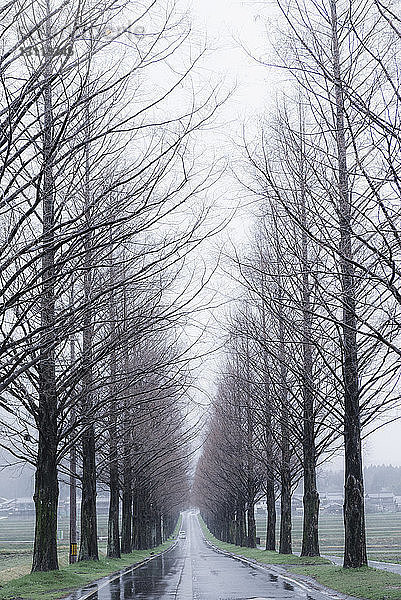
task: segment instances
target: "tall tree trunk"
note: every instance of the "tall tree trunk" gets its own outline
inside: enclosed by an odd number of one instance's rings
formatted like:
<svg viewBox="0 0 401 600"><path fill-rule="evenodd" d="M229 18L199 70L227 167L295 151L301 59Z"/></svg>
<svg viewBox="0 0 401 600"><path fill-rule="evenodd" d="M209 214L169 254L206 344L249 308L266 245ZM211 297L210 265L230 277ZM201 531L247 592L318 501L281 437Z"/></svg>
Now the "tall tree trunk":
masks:
<svg viewBox="0 0 401 600"><path fill-rule="evenodd" d="M273 465L273 444L272 421L272 416L270 392L270 387L268 377L268 360L267 353L264 351L265 386L265 423L266 467L266 508L267 512L266 537L265 549L275 551L276 547L276 515L275 492L275 479ZM264 324L264 332L265 330L265 322Z"/></svg>
<svg viewBox="0 0 401 600"><path fill-rule="evenodd" d="M95 453L95 434L93 425L90 425L82 437L83 464L82 477L81 523L81 536L79 556L79 561L86 560L98 560L97 524L96 511L96 476Z"/></svg>
<svg viewBox="0 0 401 600"><path fill-rule="evenodd" d="M109 431L110 462L109 484L110 490L110 497L108 523L108 533L107 556L110 558L121 558L119 522L119 482L118 459L117 434L117 420L113 405L111 408ZM115 366L115 354L113 351L111 355ZM115 370L113 366L112 371L112 377L115 377Z"/></svg>
<svg viewBox="0 0 401 600"><path fill-rule="evenodd" d="M247 546L251 548L256 548L257 544L256 543L256 522L254 513L255 507L253 500L252 502L248 503L247 518Z"/></svg>
<svg viewBox="0 0 401 600"><path fill-rule="evenodd" d="M161 545L163 541L162 536L162 518L161 513L159 509L157 509L156 514L156 544L154 545L158 546Z"/></svg>
<svg viewBox="0 0 401 600"><path fill-rule="evenodd" d="M263 349L264 383L264 391L265 395L264 406L265 421L264 425L265 429L266 476L266 508L267 512L266 537L265 549L275 551L276 547L276 516L275 493L275 481L273 465L273 436L269 373L269 360L267 351ZM261 311L262 327L263 343L267 344L267 331L265 301L265 281L263 252L261 248L260 253L261 291Z"/></svg>
<svg viewBox="0 0 401 600"><path fill-rule="evenodd" d="M277 266L278 270L277 287L277 299L278 311L280 367L281 389L280 425L281 461L280 473L281 477L281 504L279 552L283 554L292 554L292 529L291 506L291 460L288 403L287 372L286 359L284 319L282 302L281 273L280 259L277 253Z"/></svg>
<svg viewBox="0 0 401 600"><path fill-rule="evenodd" d="M52 163L53 143L53 115L51 81L52 72L50 6L47 0L46 5L47 20L46 27L44 82L43 168L42 203L43 228L42 233L43 247L41 305L41 334L39 364L39 402L36 420L38 431L38 447L35 480L34 502L35 506L35 534L32 571L46 571L58 569L57 548L57 513L59 492L57 466L58 428L55 356L56 337L55 332L55 260L54 227L55 223L54 206L55 187Z"/></svg>
<svg viewBox="0 0 401 600"><path fill-rule="evenodd" d="M124 454L123 459L123 473L122 508L121 535L121 551L125 554L130 554L132 550L133 535L132 530L133 508L132 485L131 447L131 438L128 425L129 411L128 400L125 406L124 414L123 449Z"/></svg>
<svg viewBox="0 0 401 600"><path fill-rule="evenodd" d="M247 455L247 547L256 548L256 523L254 513L254 500L255 496L254 481L254 465L253 448L254 436L251 399L251 384L249 348L249 342L247 337L246 340L246 396L245 409L246 413Z"/></svg>
<svg viewBox="0 0 401 600"><path fill-rule="evenodd" d="M316 458L314 425L313 402L313 393L310 387L311 383L311 359L310 352L305 346L310 344L304 344L304 373L306 381L304 382L303 433L303 474L304 486L303 503L304 507L303 526L303 534L301 556L319 556L318 522L319 516L319 495L317 490L316 469Z"/></svg>
<svg viewBox="0 0 401 600"><path fill-rule="evenodd" d="M142 489L137 489L135 495L133 506L134 506L134 515L133 548L137 550L141 550L149 548L152 542L151 537L151 520L148 494Z"/></svg>
<svg viewBox="0 0 401 600"><path fill-rule="evenodd" d="M172 519L170 514L165 514L164 512L163 517L163 535L164 541L168 539L172 532Z"/></svg>
<svg viewBox="0 0 401 600"><path fill-rule="evenodd" d="M266 483L266 501L267 515L266 536L266 540L265 549L275 551L276 547L276 517L275 494L275 484L273 472L271 467L269 467L267 472Z"/></svg>
<svg viewBox="0 0 401 600"><path fill-rule="evenodd" d="M344 567L356 568L367 564L365 516L364 509L364 494L361 439L357 337L356 299L352 244L352 220L347 160L347 151L345 133L344 98L340 64L341 64L338 33L338 23L336 7L336 0L331 0L333 72L335 81L336 135L338 162L338 191L339 195L338 212L340 231L340 261L343 317L342 323L344 402L345 479L344 515L345 537Z"/></svg>
<svg viewBox="0 0 401 600"><path fill-rule="evenodd" d="M107 556L110 558L121 558L119 529L119 490L118 467L114 459L113 462L110 466L110 497L108 521L108 533ZM113 452L117 452L116 444L109 444L113 448Z"/></svg>
<svg viewBox="0 0 401 600"><path fill-rule="evenodd" d="M69 492L70 500L70 544L69 563L72 564L76 562L77 558L77 488L76 475L77 471L76 448L73 444L70 451L70 488Z"/></svg>
<svg viewBox="0 0 401 600"><path fill-rule="evenodd" d="M132 529L133 513L132 475L131 455L132 445L129 423L130 416L129 401L127 398L124 405L123 430L123 478L122 501L121 547L121 553L131 553L133 546L133 533ZM129 363L128 346L125 351L125 375L128 379L129 373ZM124 306L124 321L126 321L126 299L124 294L123 298Z"/></svg>
<svg viewBox="0 0 401 600"><path fill-rule="evenodd" d="M39 444L35 477L35 488L34 497L36 517L32 572L58 570L57 547L57 513L59 489L58 485L56 456L57 452L57 445L55 441L57 433L48 425L53 416L46 410L42 410L38 424L39 430Z"/></svg>
<svg viewBox="0 0 401 600"><path fill-rule="evenodd" d="M91 216L92 210L90 188L89 123L89 107L87 102L86 111L86 127L87 131L85 149L85 214L86 224L84 264L84 290L85 310L83 328L83 371L82 386L83 414L91 421L82 437L82 454L83 458L82 481L81 521L81 538L79 560L98 560L97 522L96 505L96 485L95 432L93 422L92 406L93 360L93 309L91 304L92 294L92 249Z"/></svg>
<svg viewBox="0 0 401 600"><path fill-rule="evenodd" d="M235 544L239 546L244 546L246 541L246 519L244 503L241 499L238 499L236 513L236 523L237 521Z"/></svg>
<svg viewBox="0 0 401 600"><path fill-rule="evenodd" d="M141 503L141 501L137 485L132 491L132 545L132 549L135 550L139 549L140 545L140 537L141 533L140 530L142 525L140 522L140 511L139 506Z"/></svg>
<svg viewBox="0 0 401 600"><path fill-rule="evenodd" d="M314 426L310 424L311 415L310 406L304 405L304 426L303 449L303 472L304 486L303 503L304 507L303 526L303 534L301 556L320 556L318 530L319 508L320 501L317 489L316 472L316 465L314 441L314 434L309 430Z"/></svg>
<svg viewBox="0 0 401 600"><path fill-rule="evenodd" d="M117 418L116 414L117 403L116 386L117 358L115 349L116 343L116 315L113 292L111 292L109 298L110 338L111 349L110 358L110 406L109 429L110 466L109 477L110 497L108 523L108 533L107 556L110 558L121 558L119 522L119 476L118 455L117 432ZM115 279L115 273L113 261L113 252L111 252L111 261L109 277L110 290L113 290ZM110 247L113 247L112 231L110 231Z"/></svg>
<svg viewBox="0 0 401 600"><path fill-rule="evenodd" d="M317 489L314 402L313 369L312 336L312 318L309 275L310 271L308 248L306 205L304 153L303 145L304 141L302 114L300 114L301 148L300 166L301 214L302 230L301 235L302 257L301 265L302 273L303 342L303 380L302 384L303 390L303 481L304 485L303 502L304 509L303 522L303 532L301 556L320 556L318 527L320 498Z"/></svg>
<svg viewBox="0 0 401 600"><path fill-rule="evenodd" d="M280 537L279 552L282 554L292 554L292 530L291 507L291 481L290 458L290 449L288 439L288 426L284 424L281 426L282 448L281 452L282 456L281 467L281 504L280 527Z"/></svg>
<svg viewBox="0 0 401 600"><path fill-rule="evenodd" d="M69 542L70 540L69 557L69 563L74 564L77 559L77 453L73 433L71 437L70 464L70 487L69 491L70 505ZM75 337L73 334L70 339L70 359L72 367L75 365ZM76 418L76 412L74 407L71 411L71 424L74 425ZM72 285L71 294L71 307L73 304L73 298L74 294Z"/></svg>
<svg viewBox="0 0 401 600"><path fill-rule="evenodd" d="M133 504L131 482L131 474L129 466L125 465L124 467L123 480L122 507L121 543L121 553L132 553L132 530L133 508Z"/></svg>

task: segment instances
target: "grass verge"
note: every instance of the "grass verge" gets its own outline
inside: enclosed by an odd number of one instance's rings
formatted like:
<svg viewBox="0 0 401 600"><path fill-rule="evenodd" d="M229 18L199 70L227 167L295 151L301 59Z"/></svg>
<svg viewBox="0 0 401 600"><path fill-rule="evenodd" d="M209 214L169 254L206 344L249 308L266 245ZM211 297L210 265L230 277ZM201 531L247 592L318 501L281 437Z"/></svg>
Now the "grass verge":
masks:
<svg viewBox="0 0 401 600"><path fill-rule="evenodd" d="M55 600L67 595L71 592L84 586L89 583L111 574L124 568L140 562L151 556L169 548L172 544L179 530L181 519L180 517L173 535L164 543L158 547L150 550L135 551L130 554L123 555L122 559L110 559L102 556L99 561L87 561L76 563L72 565L62 565L59 571L52 571L44 573L30 573L11 580L0 587L0 600Z"/></svg>
<svg viewBox="0 0 401 600"><path fill-rule="evenodd" d="M237 546L222 542L214 537L207 528L203 520L199 517L201 527L206 538L218 547L232 553L256 560L261 563L275 565L279 564L288 567L291 573L313 577L316 581L329 588L357 598L369 600L401 600L401 576L381 570L365 567L357 569L346 569L330 564L328 560L320 558L299 557L294 555L284 555L274 552Z"/></svg>
<svg viewBox="0 0 401 600"><path fill-rule="evenodd" d="M321 565L317 566L308 566L291 568L291 572L312 577L322 584L332 589L349 595L368 600L400 600L401 596L401 576L388 572L366 567L355 569L343 569L342 567L330 565Z"/></svg>
<svg viewBox="0 0 401 600"><path fill-rule="evenodd" d="M206 539L221 549L237 555L256 560L261 563L267 564L292 565L301 565L330 564L328 560L320 557L300 557L296 555L280 554L277 552L239 546L223 542L214 537L208 529L205 523L199 515L199 520L201 527Z"/></svg>
<svg viewBox="0 0 401 600"><path fill-rule="evenodd" d="M382 553L368 553L368 559L370 560L386 562L397 564L401 564L401 554L389 553L388 554Z"/></svg>
<svg viewBox="0 0 401 600"><path fill-rule="evenodd" d="M26 548L27 547L18 548L7 546L0 547L0 587L9 581L30 573L32 562L32 547ZM60 568L68 565L68 546L58 546L58 556ZM99 555L105 555L102 548L99 548Z"/></svg>

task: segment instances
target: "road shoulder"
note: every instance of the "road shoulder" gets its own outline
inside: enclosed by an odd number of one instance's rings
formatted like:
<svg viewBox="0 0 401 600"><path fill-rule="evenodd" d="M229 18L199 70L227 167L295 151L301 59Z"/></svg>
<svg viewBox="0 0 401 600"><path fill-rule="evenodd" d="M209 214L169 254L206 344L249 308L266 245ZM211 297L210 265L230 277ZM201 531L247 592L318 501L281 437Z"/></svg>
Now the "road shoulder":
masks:
<svg viewBox="0 0 401 600"><path fill-rule="evenodd" d="M313 564L302 564L303 559L297 556L289 555L292 564L282 564L283 556L272 552L266 553L266 561L261 561L249 556L250 549L226 544L214 538L203 522L199 519L199 524L205 542L216 551L255 567L271 572L293 584L297 585L307 591L314 591L332 600L401 600L401 576L387 571L382 571L369 567L364 567L360 569L344 569L340 566L334 565L328 560L323 559ZM272 554L274 559L272 563L268 562ZM267 551L259 550L258 554L262 554Z"/></svg>

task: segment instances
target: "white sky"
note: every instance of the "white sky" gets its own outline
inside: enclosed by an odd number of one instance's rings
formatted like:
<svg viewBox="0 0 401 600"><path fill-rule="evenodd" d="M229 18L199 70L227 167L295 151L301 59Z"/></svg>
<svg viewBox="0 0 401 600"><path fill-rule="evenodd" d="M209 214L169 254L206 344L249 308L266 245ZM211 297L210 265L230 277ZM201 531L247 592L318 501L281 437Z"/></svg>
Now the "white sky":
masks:
<svg viewBox="0 0 401 600"><path fill-rule="evenodd" d="M192 0L192 11L196 31L205 32L208 46L211 50L205 62L204 68L213 77L223 76L229 86L236 83L236 91L224 107L221 119L224 124L223 131L214 134L218 144L229 148L232 139L238 139L241 134L242 122L249 122L270 109L283 83L282 74L258 64L250 58L240 46L239 41L257 56L271 54L266 28L273 31L276 21L270 1L207 0ZM386 464L401 465L401 420L381 428L364 443L364 464ZM333 468L341 468L342 462L340 457L333 461ZM242 237L242 232L238 231L238 240Z"/></svg>

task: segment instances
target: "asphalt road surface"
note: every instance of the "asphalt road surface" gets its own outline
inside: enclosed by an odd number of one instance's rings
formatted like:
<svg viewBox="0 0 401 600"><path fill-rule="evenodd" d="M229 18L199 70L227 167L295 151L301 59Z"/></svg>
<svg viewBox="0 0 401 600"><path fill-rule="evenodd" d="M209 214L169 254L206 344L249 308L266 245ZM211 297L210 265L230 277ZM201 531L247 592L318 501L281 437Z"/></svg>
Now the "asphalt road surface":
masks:
<svg viewBox="0 0 401 600"><path fill-rule="evenodd" d="M205 542L195 513L185 513L182 526L186 533L186 537L180 539L174 548L137 569L121 574L113 580L103 581L101 585L79 591L70 596L71 600L209 600L282 600L286 599L299 600L328 600L328 595L301 587L277 575L274 571L249 565L213 550Z"/></svg>

